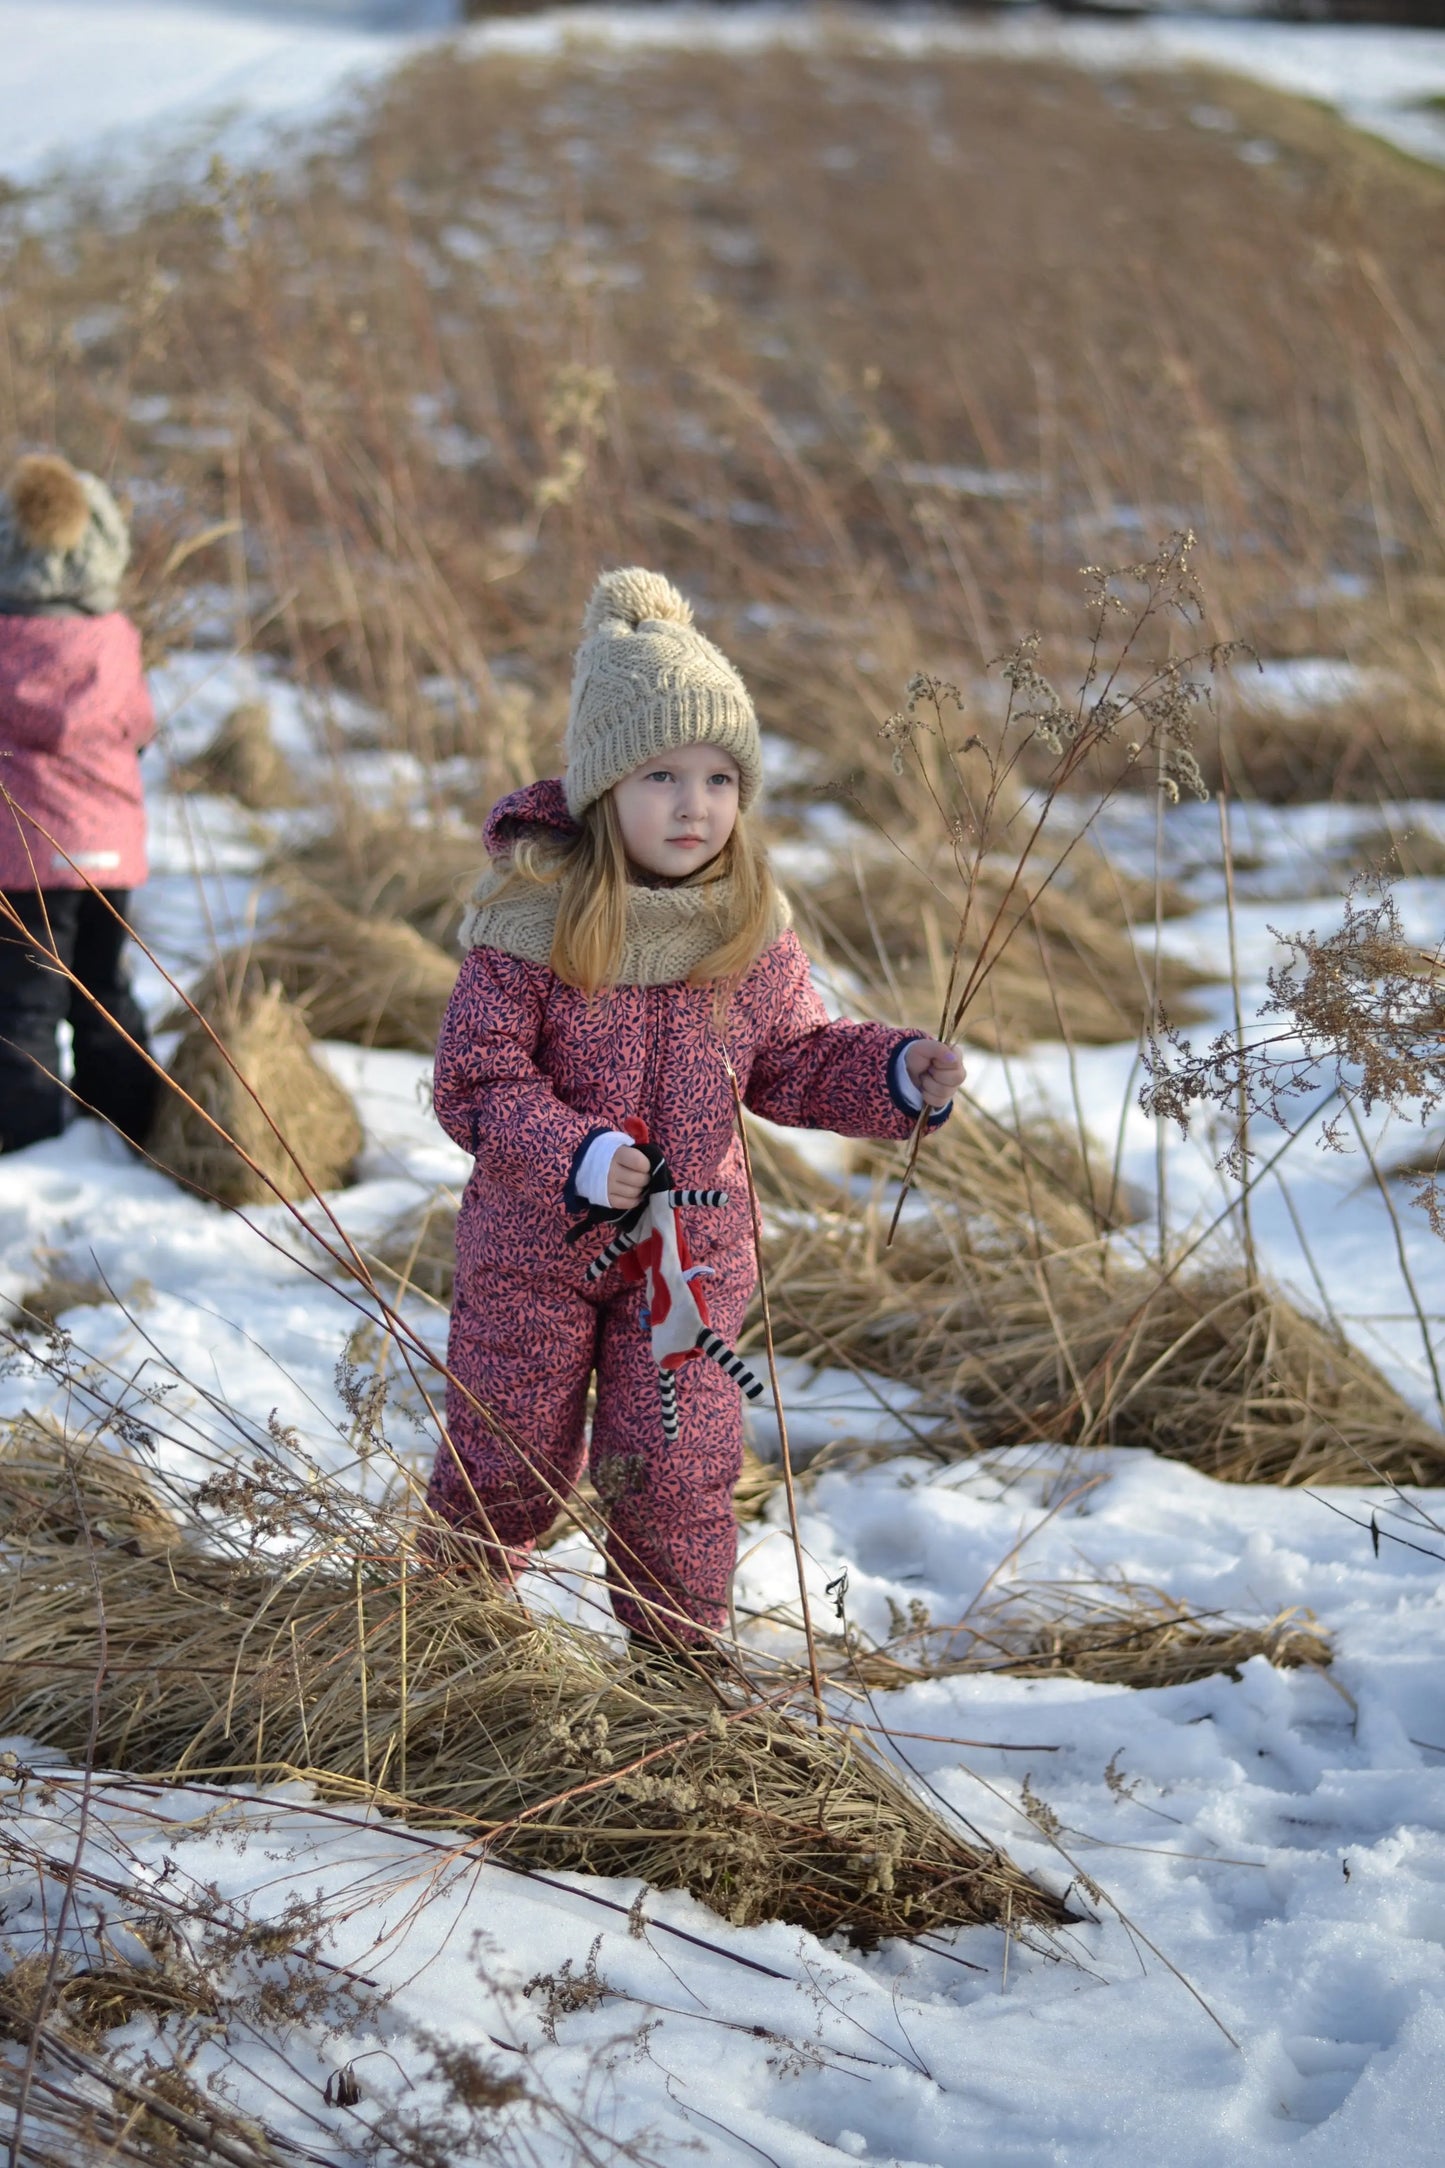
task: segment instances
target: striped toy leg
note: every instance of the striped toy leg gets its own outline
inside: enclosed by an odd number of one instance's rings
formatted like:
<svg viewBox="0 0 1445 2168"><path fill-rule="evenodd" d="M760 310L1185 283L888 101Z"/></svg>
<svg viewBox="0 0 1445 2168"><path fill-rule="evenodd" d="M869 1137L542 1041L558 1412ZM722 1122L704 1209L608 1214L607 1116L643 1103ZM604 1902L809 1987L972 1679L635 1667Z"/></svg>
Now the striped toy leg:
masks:
<svg viewBox="0 0 1445 2168"><path fill-rule="evenodd" d="M607 1550L614 1611L631 1634L654 1640L704 1644L707 1630L726 1629L728 1589L737 1551L731 1496L741 1466L742 1406L738 1386L708 1359L691 1360L673 1375L678 1429L669 1436L659 1402L659 1371L640 1323L641 1289L620 1290L606 1305L598 1362L597 1407L592 1440L592 1475L608 1520ZM715 1275L707 1282L709 1307L720 1334L729 1340L741 1327L756 1275L750 1249L711 1259Z"/></svg>
<svg viewBox="0 0 1445 2168"><path fill-rule="evenodd" d="M750 1368L716 1332L704 1327L698 1334L696 1344L701 1353L716 1364L730 1378L735 1382L748 1400L755 1402L763 1397L764 1389L763 1383Z"/></svg>

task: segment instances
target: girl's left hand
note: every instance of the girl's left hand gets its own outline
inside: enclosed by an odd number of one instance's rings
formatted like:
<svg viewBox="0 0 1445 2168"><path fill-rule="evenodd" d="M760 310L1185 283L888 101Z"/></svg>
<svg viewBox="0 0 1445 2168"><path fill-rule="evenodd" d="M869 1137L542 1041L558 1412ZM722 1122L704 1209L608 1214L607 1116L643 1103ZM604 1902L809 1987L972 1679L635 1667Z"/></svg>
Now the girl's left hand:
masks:
<svg viewBox="0 0 1445 2168"><path fill-rule="evenodd" d="M929 1037L911 1042L905 1050L904 1061L907 1072L927 1107L934 1110L942 1107L953 1097L964 1081L965 1065L957 1050Z"/></svg>

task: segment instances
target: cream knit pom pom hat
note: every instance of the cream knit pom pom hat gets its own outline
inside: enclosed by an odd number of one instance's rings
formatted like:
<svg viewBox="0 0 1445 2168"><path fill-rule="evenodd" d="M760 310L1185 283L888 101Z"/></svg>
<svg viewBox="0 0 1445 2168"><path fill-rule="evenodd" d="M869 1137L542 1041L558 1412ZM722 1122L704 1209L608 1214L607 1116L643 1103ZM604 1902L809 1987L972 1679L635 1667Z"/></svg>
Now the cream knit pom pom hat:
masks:
<svg viewBox="0 0 1445 2168"><path fill-rule="evenodd" d="M726 657L693 626L691 605L663 575L634 566L601 575L583 615L583 638L577 652L565 744L567 806L575 818L633 770L658 753L703 743L729 753L739 766L739 807L745 809L762 787L761 747L756 715L745 685Z"/></svg>

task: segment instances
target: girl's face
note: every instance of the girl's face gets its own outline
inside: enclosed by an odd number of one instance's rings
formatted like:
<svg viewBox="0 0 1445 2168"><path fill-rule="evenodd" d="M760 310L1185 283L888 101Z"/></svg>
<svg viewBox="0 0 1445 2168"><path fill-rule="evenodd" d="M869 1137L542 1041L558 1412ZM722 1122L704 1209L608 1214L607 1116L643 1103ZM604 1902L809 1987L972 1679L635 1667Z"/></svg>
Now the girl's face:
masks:
<svg viewBox="0 0 1445 2168"><path fill-rule="evenodd" d="M638 869L662 877L683 878L714 860L728 842L738 817L739 769L731 756L705 744L674 749L641 765L613 787L613 798L627 856Z"/></svg>

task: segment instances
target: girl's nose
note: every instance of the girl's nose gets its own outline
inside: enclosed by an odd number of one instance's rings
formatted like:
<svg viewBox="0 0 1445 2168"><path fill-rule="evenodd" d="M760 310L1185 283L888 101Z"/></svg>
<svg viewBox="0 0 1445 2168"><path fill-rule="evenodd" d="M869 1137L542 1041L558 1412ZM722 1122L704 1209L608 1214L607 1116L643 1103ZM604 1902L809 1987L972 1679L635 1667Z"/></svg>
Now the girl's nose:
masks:
<svg viewBox="0 0 1445 2168"><path fill-rule="evenodd" d="M680 818L699 821L706 812L706 792L701 778L683 777L679 781L676 799L676 815Z"/></svg>

